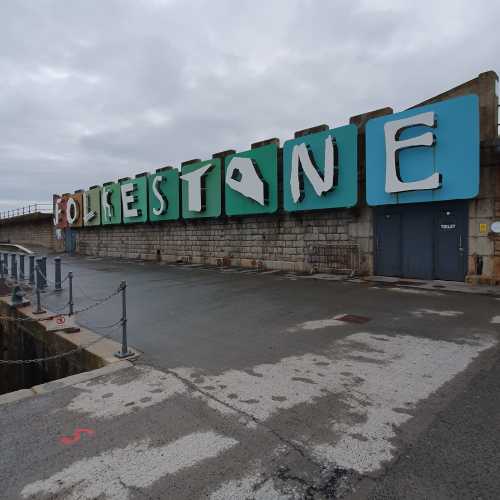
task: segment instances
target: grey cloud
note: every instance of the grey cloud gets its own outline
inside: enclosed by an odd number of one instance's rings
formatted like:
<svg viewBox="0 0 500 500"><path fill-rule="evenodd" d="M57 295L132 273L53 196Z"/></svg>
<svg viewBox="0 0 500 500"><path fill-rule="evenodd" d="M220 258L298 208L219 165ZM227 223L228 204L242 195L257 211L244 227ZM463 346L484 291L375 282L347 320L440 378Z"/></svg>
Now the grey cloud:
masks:
<svg viewBox="0 0 500 500"><path fill-rule="evenodd" d="M0 34L0 211L20 202L50 200L52 192L65 192L196 157L205 158L222 149L247 149L251 142L273 136L286 140L296 130L324 122L336 126L346 123L351 115L388 105L400 110L489 69L496 69L500 6L495 2L454 2L356 1L317 2L312 0L238 1L124 0L120 1L8 0L2 2L2 30Z"/></svg>

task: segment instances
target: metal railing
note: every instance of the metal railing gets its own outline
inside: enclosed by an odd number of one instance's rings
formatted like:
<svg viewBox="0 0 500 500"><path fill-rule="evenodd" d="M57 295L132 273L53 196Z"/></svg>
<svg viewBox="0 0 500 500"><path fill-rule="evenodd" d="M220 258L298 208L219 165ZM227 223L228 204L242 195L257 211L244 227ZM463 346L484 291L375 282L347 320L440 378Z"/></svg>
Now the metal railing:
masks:
<svg viewBox="0 0 500 500"><path fill-rule="evenodd" d="M3 358L0 353L0 365L14 365L40 363L57 359L77 353L106 338L114 340L113 336L117 328L121 328L121 346L119 351L114 354L119 359L132 357L135 353L128 348L126 294L127 285L126 281L121 281L120 285L105 296L97 298L88 296L80 286L76 284L82 293L91 303L75 308L73 289L74 281L74 275L69 271L63 280L62 275L62 264L60 256L54 259L54 280L50 279L47 272L47 257L5 252L0 252L0 284L8 287L11 292L11 307L23 306L32 303L32 315L42 315L38 318L38 322L49 321L55 321L59 326L50 331L62 331L69 333L80 330L77 326L64 327L70 319L97 307L120 295L121 299L122 313L120 318L107 325L89 325L90 330L95 329L99 331L99 337L87 344L80 345L68 351L41 358L8 360ZM68 299L63 306L55 309L42 302L42 292L45 298L55 294L62 295L65 291L62 285L67 281L67 287ZM23 323L35 321L34 317L28 315L24 317L15 314L4 316L0 315L0 321L7 321L17 323ZM26 293L31 293L31 301L25 302ZM108 334L103 333L108 330Z"/></svg>
<svg viewBox="0 0 500 500"><path fill-rule="evenodd" d="M360 249L358 244L331 244L329 245L317 245L310 248L308 254L308 262L315 268L322 269L326 271L338 274L345 274L353 276L359 273L360 267Z"/></svg>
<svg viewBox="0 0 500 500"><path fill-rule="evenodd" d="M0 219L7 219L35 213L53 213L53 207L52 203L35 203L14 209L4 211L0 212Z"/></svg>

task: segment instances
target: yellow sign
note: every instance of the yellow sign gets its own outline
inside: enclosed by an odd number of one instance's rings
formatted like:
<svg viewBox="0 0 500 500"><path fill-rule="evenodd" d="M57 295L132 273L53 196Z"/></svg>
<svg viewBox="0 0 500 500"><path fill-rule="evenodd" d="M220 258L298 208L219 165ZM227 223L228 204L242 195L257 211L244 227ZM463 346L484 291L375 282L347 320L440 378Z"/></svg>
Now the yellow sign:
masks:
<svg viewBox="0 0 500 500"><path fill-rule="evenodd" d="M480 223L479 226L479 231L482 235L483 234L487 233L487 224L483 223Z"/></svg>

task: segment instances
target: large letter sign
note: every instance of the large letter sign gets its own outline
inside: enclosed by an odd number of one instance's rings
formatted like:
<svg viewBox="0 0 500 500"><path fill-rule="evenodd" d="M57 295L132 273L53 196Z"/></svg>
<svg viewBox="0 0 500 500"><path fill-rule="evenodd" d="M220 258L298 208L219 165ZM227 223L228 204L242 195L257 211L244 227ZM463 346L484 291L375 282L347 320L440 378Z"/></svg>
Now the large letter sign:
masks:
<svg viewBox="0 0 500 500"><path fill-rule="evenodd" d="M227 215L232 216L248 214L273 213L277 210L278 203L277 188L277 177L278 169L277 165L278 153L278 144L270 144L231 155L225 158L225 207Z"/></svg>
<svg viewBox="0 0 500 500"><path fill-rule="evenodd" d="M131 223L144 222L148 220L148 215L147 208L148 204L147 191L147 174L141 174L132 179L124 179L120 181L121 198L122 206L122 212L123 222L127 224Z"/></svg>
<svg viewBox="0 0 500 500"><path fill-rule="evenodd" d="M354 206L357 202L357 129L355 125L349 125L301 137L285 142L283 154L283 174L284 206L287 211L292 211Z"/></svg>
<svg viewBox="0 0 500 500"><path fill-rule="evenodd" d="M108 182L103 184L101 192L101 200L102 206L101 213L102 225L118 224L122 222L122 214L121 191L119 183Z"/></svg>
<svg viewBox="0 0 500 500"><path fill-rule="evenodd" d="M97 226L101 225L101 188L98 186L93 186L88 190L84 192L83 199L83 222L85 227Z"/></svg>
<svg viewBox="0 0 500 500"><path fill-rule="evenodd" d="M479 120L478 97L469 95L408 110L397 114L380 117L368 121L366 127L366 180L368 205L374 205L438 201L442 200L474 198L479 190Z"/></svg>
<svg viewBox="0 0 500 500"><path fill-rule="evenodd" d="M299 132L280 149L278 139L271 139L253 144L250 150L234 153L232 149L216 154L209 161L192 160L181 164L181 168L164 167L151 174L146 173L93 187L84 193L54 195L54 225L58 228L169 221L220 217L223 211L229 217L276 213L279 208L279 185L283 193L281 209L288 212L349 208L357 205L359 181L366 180L366 200L371 206L474 198L479 190L479 98L475 95L467 95L406 110L400 113L381 116L367 121L365 128L366 162L358 176L358 128L353 124L330 129L326 125Z"/></svg>
<svg viewBox="0 0 500 500"><path fill-rule="evenodd" d="M180 200L179 193L179 174L178 170L172 167L164 167L156 170L156 173L152 174L148 177L149 193L149 205L150 209L149 220L153 222L155 221L174 220L179 218L180 211L179 204Z"/></svg>
<svg viewBox="0 0 500 500"><path fill-rule="evenodd" d="M182 166L182 174L180 178L182 181L182 212L183 218L195 218L218 217L221 213L221 164L220 159L214 159L207 161L186 164Z"/></svg>

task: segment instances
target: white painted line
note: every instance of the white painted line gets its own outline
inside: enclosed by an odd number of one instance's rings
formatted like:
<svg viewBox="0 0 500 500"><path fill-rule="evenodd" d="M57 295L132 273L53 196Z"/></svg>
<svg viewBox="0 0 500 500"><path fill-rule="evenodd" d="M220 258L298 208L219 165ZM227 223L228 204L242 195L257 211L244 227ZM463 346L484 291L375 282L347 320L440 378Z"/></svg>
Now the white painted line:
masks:
<svg viewBox="0 0 500 500"><path fill-rule="evenodd" d="M491 321L489 321L493 324L499 324L500 322L500 315L498 316L496 316L492 317Z"/></svg>
<svg viewBox="0 0 500 500"><path fill-rule="evenodd" d="M308 321L297 325L295 327L291 327L286 330L289 332L296 332L302 330L312 330L323 329L329 327L345 325L347 323L338 319L346 314L341 314L332 318Z"/></svg>
<svg viewBox="0 0 500 500"><path fill-rule="evenodd" d="M25 486L21 493L24 498L33 497L37 498L44 494L57 495L69 500L98 498L112 500L124 500L130 498L131 488L147 488L167 474L171 475L186 468L193 466L207 459L215 457L237 444L236 440L209 431L193 433L160 447L151 447L149 439L130 444L124 448L118 448L104 452L97 456L80 460L69 466L47 479L34 482Z"/></svg>
<svg viewBox="0 0 500 500"><path fill-rule="evenodd" d="M283 358L278 363L257 365L250 370L230 370L215 376L205 376L202 385L219 400L263 422L278 413L302 404L314 405L318 399L333 394L348 407L350 411L336 413L331 425L333 430L339 430L337 442L310 442L311 452L327 465L335 465L356 470L362 473L378 469L384 461L393 457L395 428L412 417L403 409L411 409L464 369L482 351L494 345L496 341L490 337L460 339L456 342L434 340L412 336L394 336L357 333L334 343L320 355L311 353ZM176 373L187 378L200 371L188 368L177 368Z"/></svg>
<svg viewBox="0 0 500 500"><path fill-rule="evenodd" d="M418 310L412 312L413 315L417 317L422 317L425 315L436 315L444 317L456 317L464 314L463 311L443 310L422 309L418 309Z"/></svg>
<svg viewBox="0 0 500 500"><path fill-rule="evenodd" d="M227 481L210 495L210 500L275 500L290 500L294 498L303 498L303 496L294 495L293 490L288 493L283 493L276 489L272 478L264 480L262 474L254 473L246 476L240 479Z"/></svg>
<svg viewBox="0 0 500 500"><path fill-rule="evenodd" d="M71 401L67 407L68 410L89 415L95 418L110 418L129 413L137 409L146 408L159 403L177 394L185 393L186 389L185 385L174 376L148 367L137 367L135 377L127 383L121 382L121 373L116 376L111 376L107 381L97 380L82 383L73 386L83 391Z"/></svg>

